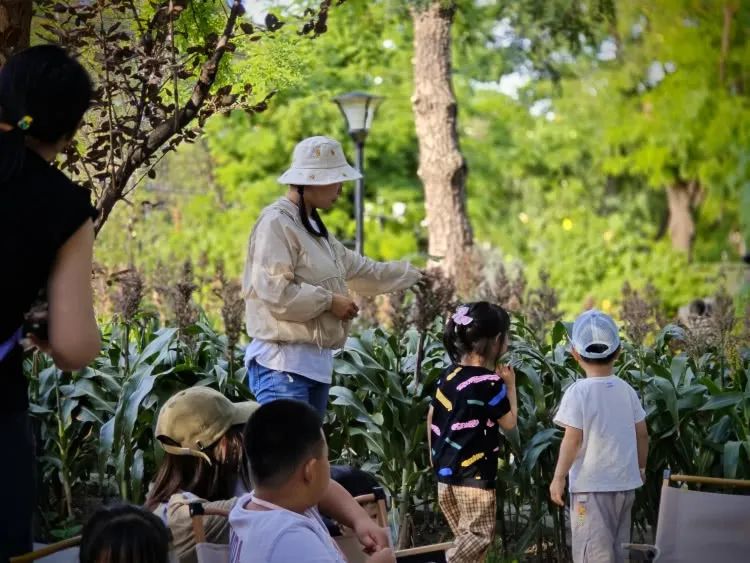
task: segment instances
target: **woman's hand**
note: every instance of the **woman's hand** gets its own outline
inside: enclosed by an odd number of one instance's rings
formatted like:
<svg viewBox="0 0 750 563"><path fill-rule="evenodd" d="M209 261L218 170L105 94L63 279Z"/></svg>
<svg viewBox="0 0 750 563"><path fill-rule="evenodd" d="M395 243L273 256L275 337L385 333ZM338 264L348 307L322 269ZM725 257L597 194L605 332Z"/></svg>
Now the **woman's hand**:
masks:
<svg viewBox="0 0 750 563"><path fill-rule="evenodd" d="M339 294L334 294L332 298L330 311L337 319L344 321L349 321L358 316L359 309L355 302L350 297Z"/></svg>

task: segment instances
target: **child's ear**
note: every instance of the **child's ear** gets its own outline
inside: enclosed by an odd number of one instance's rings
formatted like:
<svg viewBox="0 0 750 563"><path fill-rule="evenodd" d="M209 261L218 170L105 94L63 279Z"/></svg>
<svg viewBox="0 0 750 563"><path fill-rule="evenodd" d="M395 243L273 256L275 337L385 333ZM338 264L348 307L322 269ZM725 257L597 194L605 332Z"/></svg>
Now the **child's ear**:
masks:
<svg viewBox="0 0 750 563"><path fill-rule="evenodd" d="M580 366L581 364L582 366L582 359L580 355L575 348L572 348L571 352L574 358Z"/></svg>
<svg viewBox="0 0 750 563"><path fill-rule="evenodd" d="M510 337L509 333L502 334L502 333L497 336L497 340L499 344L499 354L502 355L506 353L509 349Z"/></svg>
<svg viewBox="0 0 750 563"><path fill-rule="evenodd" d="M311 458L304 464L302 473L305 483L308 484L314 481L315 479L316 472L318 460L315 457Z"/></svg>

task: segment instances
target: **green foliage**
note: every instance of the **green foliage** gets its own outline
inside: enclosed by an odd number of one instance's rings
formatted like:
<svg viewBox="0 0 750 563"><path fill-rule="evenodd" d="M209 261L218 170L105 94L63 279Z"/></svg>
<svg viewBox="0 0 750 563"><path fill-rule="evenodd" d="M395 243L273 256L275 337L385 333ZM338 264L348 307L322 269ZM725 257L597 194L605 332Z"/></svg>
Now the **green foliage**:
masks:
<svg viewBox="0 0 750 563"><path fill-rule="evenodd" d="M52 527L79 516L87 507L80 503L84 494L100 497L115 496L131 502L142 502L148 484L163 454L154 437L156 417L163 402L179 390L193 385L212 386L235 400L245 400L251 396L243 382L245 375L240 348L231 352L232 366L227 361L226 337L214 331L203 317L182 332L175 328L161 327L152 314L140 313L132 322L125 322L115 319L105 328L103 347L99 357L86 369L73 373L62 372L36 355L26 365L30 383L30 412L38 421L44 457L40 458L45 489L40 496L44 501L43 511L55 514L48 525Z"/></svg>
<svg viewBox="0 0 750 563"><path fill-rule="evenodd" d="M701 10L682 0L671 0L656 7L647 2L631 2L623 5L620 21L621 48L630 72L622 73L616 68L610 73L611 85L604 91L610 101L616 101L606 123L609 130L610 153L605 169L618 175L624 171L643 176L651 186L659 188L679 180L697 180L720 198L732 195L727 179L737 162L736 147L746 146L748 114L746 96L740 83L747 68L747 38L744 32L731 33L724 79L720 77L721 43L725 2L707 2ZM732 24L734 29L743 29L750 20L750 11L740 8ZM635 34L633 28L643 17L646 30Z"/></svg>
<svg viewBox="0 0 750 563"><path fill-rule="evenodd" d="M747 92L748 7L737 3L726 53L721 47L724 2L547 2L476 2L459 0L454 26L454 86L459 105L461 144L469 165L468 208L478 243L497 249L506 261L522 265L528 280L547 270L565 312L579 311L584 301L615 309L625 280L637 287L651 280L670 310L714 290L719 266L738 257L727 238L737 230L750 242L750 165ZM258 42L239 43L232 64L222 63L216 88L253 83L253 101L279 89L267 112L250 115L240 112L208 119L201 138L160 162L159 174L130 196L130 206L118 206L96 244L97 260L111 267L134 264L151 275L159 264L192 259L204 280L221 259L232 277L241 271L249 231L262 208L284 192L275 180L288 165L293 146L303 137L322 133L340 139L352 154L341 117L331 98L350 89L386 95L367 142L367 254L378 259L425 257L423 192L417 177L418 155L412 112L412 34L407 1L346 2L330 14L327 34L311 42L290 28ZM141 500L161 454L152 434L157 411L167 396L189 385L211 385L236 400L248 397L240 355L202 318L182 331L163 326L153 316L143 312L130 322L115 319L106 326L103 354L87 369L73 374L59 372L37 356L27 364L33 415L39 422L48 527L60 536L75 533L79 496L92 493ZM660 470L667 465L680 472L750 479L750 357L746 349L728 356L714 349L693 358L674 347L681 330L669 326L642 347L626 345L617 373L638 389L647 410L652 443L647 486L639 493L635 514L639 528L655 522ZM436 376L444 365L438 322L425 336L421 378L414 375L420 337L412 328L401 335L374 328L351 338L338 357L327 427L334 456L379 472L404 514L434 509L434 483L427 461L425 414ZM562 514L547 501L546 485L552 475L560 434L551 421L564 389L581 374L564 349L565 326L557 324L545 337L517 318L510 360L519 375L519 442L503 441L498 494L501 529L503 558L520 558L530 545L548 539L559 553L565 549ZM673 251L663 235L667 211L663 188L677 180L699 182L706 195L697 212L694 262ZM195 17L180 18L180 49L219 29L215 3L194 3ZM325 216L326 223L343 241L353 237L351 185L337 208ZM525 83L514 96L502 92L497 80L512 73ZM605 44L615 53L603 58Z"/></svg>
<svg viewBox="0 0 750 563"><path fill-rule="evenodd" d="M245 244L251 228L262 208L285 192L275 180L288 165L294 145L305 136L323 134L338 138L347 146L343 120L332 98L347 89L361 89L363 83L388 96L388 102L380 109L367 145L368 194L367 251L370 255L392 259L418 254L424 234L418 226L423 217L421 188L416 180L416 144L409 99L409 38L403 35L403 22L383 4L346 3L336 10L346 10L346 17L333 21L326 35L333 39L324 45L321 41L296 43L286 62L294 65L295 72L281 73L282 81L276 82L279 73L274 64L266 78L283 91L274 99L271 109L264 114L249 116L239 112L207 122L205 141L182 149L165 162L156 180L148 183L138 196L140 205L129 214L116 216L99 243L97 258L109 264L134 262L151 272L157 263L188 255L197 263L204 254L210 263L223 258L229 273L237 276L244 260ZM353 239L352 209L353 185L348 185L338 208L325 217L328 227L343 240ZM392 208L397 201L407 204L404 217L393 217ZM131 221L136 235L123 246L122 236ZM297 75L306 64L310 70L302 80ZM143 200L158 206L155 210L148 204L144 213ZM250 64L247 71L263 74ZM383 47L384 41L393 41L393 47Z"/></svg>
<svg viewBox="0 0 750 563"><path fill-rule="evenodd" d="M417 506L425 509L424 501L433 495L426 444L426 414L429 403L429 393L441 371L446 366L439 338L434 329L422 343L424 358L419 379L415 373L420 343L419 333L412 329L401 338L377 328L363 331L357 338L350 338L346 346L336 360L334 385L330 392L333 398L328 422L331 429L329 445L333 454L348 463L361 464L378 475L384 485L397 500L398 511L401 515L400 525L404 525L406 516Z"/></svg>
<svg viewBox="0 0 750 563"><path fill-rule="evenodd" d="M40 460L43 475L42 508L50 535L69 535L85 516L87 500L114 497L140 502L163 454L154 437L155 419L161 405L174 393L188 386L205 385L218 389L235 401L249 399L241 348L227 349L227 338L213 329L202 315L181 329L164 326L144 309L127 322L117 317L105 326L103 352L88 368L72 374L60 372L36 354L26 361L32 414L37 421L44 455ZM618 375L638 390L646 410L651 441L647 484L639 493L634 518L640 530L656 522L660 473L666 466L683 473L750 479L750 349L734 335L715 340L722 348L712 348L703 334L693 336L670 324L642 347L627 342L616 367ZM424 527L434 521L436 488L426 445L426 414L439 372L447 366L441 342L442 321L438 318L427 324L429 328L422 336L413 327L396 334L380 328L366 330L351 338L337 356L326 429L332 458L376 472L393 497L401 527L413 521ZM517 370L520 432L501 442L501 459L498 469L498 517L503 556L521 557L533 543L553 545L558 554L566 552L563 514L548 501L546 489L554 470L561 433L552 422L566 386L583 375L565 348L567 329L561 322L545 330L531 329L521 317L514 319L512 345L506 360ZM698 346L685 345L692 337L701 339Z"/></svg>
<svg viewBox="0 0 750 563"><path fill-rule="evenodd" d="M461 145L469 164L468 209L479 242L496 248L508 261L520 263L531 280L542 270L548 271L566 312L578 311L584 301L615 305L624 280L639 285L651 281L664 297L669 313L697 296L713 293L722 261L736 261L738 251L729 245L730 234L742 228L748 240L747 206L740 201L750 174L740 140L746 137L745 96L717 83L717 33L722 32L714 3L694 17L713 42L688 40L697 32L681 20L695 9L673 0L659 13L643 3L618 3L614 21L606 2L569 19L565 3L456 3L454 85L459 103ZM248 234L261 209L284 192L275 180L288 165L293 146L304 136L323 133L340 139L353 158L340 113L330 99L344 91L365 89L387 97L376 116L366 149L367 194L366 253L377 259L425 257L426 243L422 189L416 174L418 155L410 103L412 36L407 7L400 2L347 2L330 15L329 32L313 42L279 38L272 69L253 63L235 72L254 73L251 82L280 91L267 112L250 116L240 113L208 120L201 142L184 147L164 161L160 174L135 196L133 207L121 209L98 242L97 259L111 266L134 263L150 274L156 265L190 257L204 275L221 259L232 276L241 272ZM663 233L668 210L663 187L675 171L701 182L707 195L699 210L693 264L671 249ZM337 208L324 216L329 228L344 241L353 239L352 186L347 186ZM745 39L739 28L747 10L738 13L727 67L730 84L741 77ZM512 71L529 80L515 98L498 91L496 80ZM654 61L676 65L660 82L639 92ZM617 59L599 59L603 37L618 43ZM574 41L564 33L568 27L583 31ZM565 24L551 35L543 33L556 22Z"/></svg>

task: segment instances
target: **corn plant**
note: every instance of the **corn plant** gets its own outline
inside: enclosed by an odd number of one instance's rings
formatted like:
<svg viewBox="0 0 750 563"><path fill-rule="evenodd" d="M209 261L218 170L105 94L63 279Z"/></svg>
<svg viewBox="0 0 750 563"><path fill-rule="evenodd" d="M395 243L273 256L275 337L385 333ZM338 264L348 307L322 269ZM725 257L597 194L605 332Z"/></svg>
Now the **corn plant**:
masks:
<svg viewBox="0 0 750 563"><path fill-rule="evenodd" d="M84 370L77 374L63 373L53 366L45 365L32 380L30 413L40 422L38 434L43 446L43 455L39 456L42 464L42 482L50 484L56 491L55 496L60 502L59 512L67 519L74 518L74 490L80 485L88 482L96 466L96 428L103 423L103 419L114 414L114 406L107 396L106 388L109 383L90 370ZM40 356L33 361L37 364L43 361Z"/></svg>
<svg viewBox="0 0 750 563"><path fill-rule="evenodd" d="M235 400L246 399L251 395L244 382L245 375L239 346L228 351L226 338L215 331L203 316L185 329L190 339L189 346L182 338L181 332L176 328L162 327L153 315L141 312L129 321L115 320L104 328L102 352L88 368L74 373L61 372L37 356L26 363L31 382L30 389L31 413L35 417L44 454L40 459L44 479L41 486L49 492L40 498L57 499L61 507L51 506L52 512L57 512L59 521L75 517L76 492L89 492L90 485L98 485L98 494L103 497L111 495L133 502L140 502L162 454L156 443L153 432L159 408L168 398L181 389L195 385L212 386Z"/></svg>
<svg viewBox="0 0 750 563"><path fill-rule="evenodd" d="M554 472L557 452L563 432L554 426L553 418L565 388L580 376L564 346L567 331L565 325L559 322L554 325L548 339L539 341L539 328L527 325L524 317L515 317L513 325L513 338L507 360L516 369L519 407L518 440L507 440L502 443L498 488L498 507L500 536L516 538L511 552L509 542L503 542L503 555L521 556L531 544L536 544L537 553L542 553L545 536L550 537L559 559L566 553L564 512L548 501L547 488Z"/></svg>
<svg viewBox="0 0 750 563"><path fill-rule="evenodd" d="M138 503L162 456L153 432L157 412L167 398L189 385L207 385L218 389L235 401L250 398L237 340L217 333L200 312L176 327L163 326L153 314L141 310L125 319L117 317L104 327L104 345L100 356L86 369L73 373L60 372L37 354L25 362L30 381L31 411L37 423L43 480L41 498L48 499L47 512L54 513L46 527L64 526L65 533L74 533L79 499L95 489L100 496L114 495ZM448 364L441 345L442 322L438 317L420 331L410 328L397 335L380 328L365 330L349 339L337 356L326 429L333 458L376 472L395 500L401 545L408 544L414 531L412 516L422 513L425 526L437 515L435 478L429 468L426 441L426 415L439 373ZM624 342L622 355L616 364L617 374L637 390L645 408L651 440L646 485L638 491L634 514L635 529L647 534L656 523L661 471L668 466L678 472L750 479L750 350L739 345L729 358L725 349L704 347L698 356L680 344L688 337L681 328L669 325L646 343ZM547 489L555 467L562 432L552 422L566 387L584 375L565 347L569 326L558 322L545 333L515 317L511 347L506 359L516 370L518 386L519 430L502 441L498 473L498 533L502 560L523 560L531 549L540 556L553 550L558 561L567 561L566 512L549 503Z"/></svg>
<svg viewBox="0 0 750 563"><path fill-rule="evenodd" d="M344 459L355 458L377 473L394 498L401 517L399 527L405 535L408 530L408 516L413 508L431 498L433 494L426 443L426 415L433 386L445 363L442 350L434 332L422 338L416 330L409 330L401 339L378 328L364 331L358 337L350 338L336 360L336 385L331 389L332 413L330 424L345 434L345 443L340 445L338 450ZM420 378L415 374L420 360Z"/></svg>

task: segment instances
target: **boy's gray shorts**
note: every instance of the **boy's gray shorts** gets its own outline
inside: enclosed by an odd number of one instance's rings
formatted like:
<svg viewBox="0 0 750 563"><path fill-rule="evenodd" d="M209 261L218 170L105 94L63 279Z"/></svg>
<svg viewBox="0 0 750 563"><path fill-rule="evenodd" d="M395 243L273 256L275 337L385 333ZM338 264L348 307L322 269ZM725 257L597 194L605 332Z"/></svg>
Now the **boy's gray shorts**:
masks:
<svg viewBox="0 0 750 563"><path fill-rule="evenodd" d="M624 563L627 557L620 544L630 542L631 511L635 498L635 491L617 492L575 493L571 494L571 507L572 551L574 563Z"/></svg>

